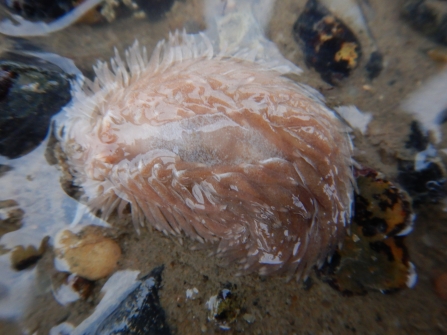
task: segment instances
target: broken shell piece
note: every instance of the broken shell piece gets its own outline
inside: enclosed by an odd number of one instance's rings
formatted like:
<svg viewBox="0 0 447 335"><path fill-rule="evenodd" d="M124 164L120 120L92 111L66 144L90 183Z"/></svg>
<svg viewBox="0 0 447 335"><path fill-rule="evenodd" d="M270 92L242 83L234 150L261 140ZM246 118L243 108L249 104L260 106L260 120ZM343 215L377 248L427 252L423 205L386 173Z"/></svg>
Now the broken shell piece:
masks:
<svg viewBox="0 0 447 335"><path fill-rule="evenodd" d="M10 158L17 158L26 154L35 149L46 137L52 116L59 112L71 99L69 78L62 69L50 61L46 61L38 53L14 52L1 53L0 60L0 155ZM49 55L47 52L42 55Z"/></svg>
<svg viewBox="0 0 447 335"><path fill-rule="evenodd" d="M105 277L111 274L114 270L121 255L121 250L117 243L111 239L106 237L99 231L87 227L81 233L77 234L65 229L56 236L55 251L57 258L61 261L65 261L68 267L69 271L89 280L97 280Z"/></svg>
<svg viewBox="0 0 447 335"><path fill-rule="evenodd" d="M64 322L50 329L49 335L67 335L72 334L75 328L71 323L65 322Z"/></svg>
<svg viewBox="0 0 447 335"><path fill-rule="evenodd" d="M362 134L366 133L368 125L372 119L372 114L367 112L363 112L359 110L356 106L350 105L352 106L343 106L335 107L336 112L347 122L352 129L358 129Z"/></svg>
<svg viewBox="0 0 447 335"><path fill-rule="evenodd" d="M13 249L11 253L11 260L12 266L15 270L19 271L24 270L36 264L39 259L41 258L45 251L49 238L48 236L43 239L39 248L37 248L31 245L25 248L24 246L18 246Z"/></svg>
<svg viewBox="0 0 447 335"><path fill-rule="evenodd" d="M57 302L62 305L66 305L72 302L79 300L80 298L84 300L88 298L93 288L93 282L73 274L65 274L62 284L60 286L56 287L53 285L52 289L53 295Z"/></svg>
<svg viewBox="0 0 447 335"><path fill-rule="evenodd" d="M234 322L237 318L240 312L241 308L241 301L237 295L228 288L223 288L225 289L220 290L218 294L212 297L206 302L206 306L210 312L209 313L208 319L216 322L220 329L225 330L230 330L230 324Z"/></svg>

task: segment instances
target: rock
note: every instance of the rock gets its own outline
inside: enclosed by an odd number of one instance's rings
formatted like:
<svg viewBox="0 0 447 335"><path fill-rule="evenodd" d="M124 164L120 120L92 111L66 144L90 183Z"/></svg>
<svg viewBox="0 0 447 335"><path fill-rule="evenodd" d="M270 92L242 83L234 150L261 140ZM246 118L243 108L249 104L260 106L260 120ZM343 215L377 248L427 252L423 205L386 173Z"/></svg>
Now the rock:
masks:
<svg viewBox="0 0 447 335"><path fill-rule="evenodd" d="M66 262L70 272L89 280L97 280L108 276L115 270L117 263L121 255L121 251L119 245L113 240L104 236L101 232L94 229L85 228L80 234L75 234L68 230L64 230L56 236L55 249L55 253L59 259Z"/></svg>
<svg viewBox="0 0 447 335"><path fill-rule="evenodd" d="M161 274L164 266L153 269L150 274L141 279L141 283L120 305L115 311L111 314L99 325L95 334L114 334L119 328L120 334L133 335L167 335L171 334L170 330L166 322L164 310L162 308L159 301L158 293L161 283Z"/></svg>
<svg viewBox="0 0 447 335"><path fill-rule="evenodd" d="M69 80L67 75L56 66L45 62L40 58L11 53L0 56L0 154L9 158L17 158L31 151L44 139L47 134L51 117L60 111L62 107L70 101L71 97Z"/></svg>
<svg viewBox="0 0 447 335"><path fill-rule="evenodd" d="M409 260L409 255L404 241L405 237L412 229L413 217L412 207L408 195L380 174L370 169L355 170L358 189L355 194L354 215L351 225L351 234L346 236L342 247L337 249L331 260L325 263L317 272L321 279L347 296L365 294L370 290L377 290L383 293L393 292L406 287L414 287L417 277L413 264Z"/></svg>
<svg viewBox="0 0 447 335"><path fill-rule="evenodd" d="M119 271L112 275L104 285L101 291L104 295L92 315L85 320L74 329L70 331L70 335L107 335L111 334L134 335L170 335L171 331L166 321L165 313L160 303L158 293L161 286L163 265L153 269L150 273L139 280L136 279L138 272L129 270ZM69 329L70 325L66 323L57 326L63 329Z"/></svg>
<svg viewBox="0 0 447 335"><path fill-rule="evenodd" d="M324 6L315 0L309 0L306 5L303 11L294 25L293 32L295 40L301 45L308 65L314 68L321 76L323 80L332 85L338 84L343 79L349 76L352 70L356 68L359 62L362 53L360 44L357 38L351 30L346 24L336 17Z"/></svg>

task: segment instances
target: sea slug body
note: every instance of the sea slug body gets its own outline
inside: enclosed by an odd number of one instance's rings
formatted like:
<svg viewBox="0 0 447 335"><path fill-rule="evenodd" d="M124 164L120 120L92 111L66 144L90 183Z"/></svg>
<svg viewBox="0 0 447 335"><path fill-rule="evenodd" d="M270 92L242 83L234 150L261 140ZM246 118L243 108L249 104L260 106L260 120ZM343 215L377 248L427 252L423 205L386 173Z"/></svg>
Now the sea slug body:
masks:
<svg viewBox="0 0 447 335"><path fill-rule="evenodd" d="M106 219L116 210L120 215L129 203L135 228L148 224L167 234L188 236L201 242L211 242L217 246L216 252L237 261L244 272L258 271L261 275L282 272L301 275L324 260L343 239L350 221L353 186L351 163L351 142L337 116L325 106L317 92L306 86L295 83L268 65L215 52L207 36L176 33L165 42L160 42L148 62L145 49L140 49L136 42L128 51L124 62L118 54L110 61L111 71L106 63L100 63L95 67L96 80L74 90L73 104L66 108L68 118L64 124L62 144L77 185L83 188L87 205Z"/></svg>

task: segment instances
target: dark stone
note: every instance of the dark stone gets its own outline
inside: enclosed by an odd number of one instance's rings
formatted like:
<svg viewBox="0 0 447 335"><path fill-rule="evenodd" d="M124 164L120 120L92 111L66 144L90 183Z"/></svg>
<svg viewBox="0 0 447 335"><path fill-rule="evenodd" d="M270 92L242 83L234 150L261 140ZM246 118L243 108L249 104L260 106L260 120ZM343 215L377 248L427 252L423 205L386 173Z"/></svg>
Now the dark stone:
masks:
<svg viewBox="0 0 447 335"><path fill-rule="evenodd" d="M372 80L373 79L379 76L383 68L383 56L380 52L376 51L372 52L368 61L365 67L365 68L367 72L368 79Z"/></svg>
<svg viewBox="0 0 447 335"><path fill-rule="evenodd" d="M447 196L447 191L445 187L445 179L444 172L438 164L434 162L429 162L425 169L416 171L414 167L414 161L398 160L398 169L399 173L397 179L398 183L406 190L413 199L413 205L418 206L424 203L436 203Z"/></svg>
<svg viewBox="0 0 447 335"><path fill-rule="evenodd" d="M71 99L69 77L55 66L45 63L40 59L12 54L8 54L0 60L0 154L9 158L17 158L33 150L46 137L51 117L62 109Z"/></svg>
<svg viewBox="0 0 447 335"><path fill-rule="evenodd" d="M314 284L313 278L309 277L303 282L303 288L305 291L309 291L312 287Z"/></svg>
<svg viewBox="0 0 447 335"><path fill-rule="evenodd" d="M408 141L405 143L405 147L409 149L415 149L417 153L418 152L423 151L428 147L429 141L428 136L424 134L419 125L417 121L413 121L411 124L411 130Z"/></svg>
<svg viewBox="0 0 447 335"><path fill-rule="evenodd" d="M146 276L141 279L141 284L121 302L119 306L105 319L101 323L94 334L98 334L110 335L114 334L127 335L170 335L171 333L166 321L165 313L160 303L158 292L161 286L161 275L164 267L161 266L154 269Z"/></svg>

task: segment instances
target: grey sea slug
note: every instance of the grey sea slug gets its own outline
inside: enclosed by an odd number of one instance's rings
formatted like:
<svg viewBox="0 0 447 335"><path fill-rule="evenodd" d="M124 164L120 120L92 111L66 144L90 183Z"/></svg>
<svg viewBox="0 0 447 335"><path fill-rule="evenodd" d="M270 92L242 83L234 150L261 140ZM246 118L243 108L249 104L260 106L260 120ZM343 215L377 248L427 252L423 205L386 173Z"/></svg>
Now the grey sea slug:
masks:
<svg viewBox="0 0 447 335"><path fill-rule="evenodd" d="M272 63L235 57L214 50L210 40L203 34L174 33L167 41L160 42L149 61L146 50L135 43L126 53L125 62L117 53L110 63L100 63L95 67L96 79L74 90L73 104L66 108L68 117L64 124L62 144L77 185L84 189L84 200L91 209L106 219L115 211L120 215L129 203L133 222L138 232L141 226L150 225L166 234L188 237L215 245L217 254L238 262L243 273L255 271L263 275L281 272L303 275L315 264L321 264L345 236L350 221L353 186L351 143L343 125L334 113L325 106L319 93L307 86L299 84L283 76L284 72Z"/></svg>

